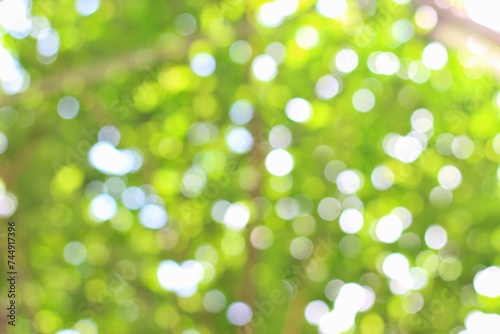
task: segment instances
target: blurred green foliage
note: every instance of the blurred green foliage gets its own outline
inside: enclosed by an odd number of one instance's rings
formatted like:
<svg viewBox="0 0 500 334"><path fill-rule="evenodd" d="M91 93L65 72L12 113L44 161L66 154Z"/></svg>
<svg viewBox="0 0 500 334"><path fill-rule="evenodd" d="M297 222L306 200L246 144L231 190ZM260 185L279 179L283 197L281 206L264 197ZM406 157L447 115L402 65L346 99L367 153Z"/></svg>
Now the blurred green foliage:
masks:
<svg viewBox="0 0 500 334"><path fill-rule="evenodd" d="M55 57L40 57L35 37L15 38L2 30L0 37L3 47L14 55L30 75L30 86L22 93L0 96L0 130L8 140L7 150L0 155L0 172L5 189L17 198L17 209L10 219L18 223L19 299L18 333L55 333L69 327L81 333L317 333L318 327L307 322L305 310L310 301L321 300L332 310L341 281L367 286L376 298L371 308L357 313L352 333L459 333L469 311L500 312L500 298L479 295L472 285L478 271L500 264L499 192L497 171L500 158L500 130L496 78L481 59L466 49L448 49L444 67L431 70L433 60L422 60L431 32L417 23L413 4L402 1L347 1L347 9L320 10L315 1L303 0L293 12L280 18L279 11L295 5L294 0L265 12L264 1L206 0L133 2L103 1L91 15L79 15L73 1L40 0L32 3L31 15L46 18L61 41ZM121 136L117 148L134 150L142 162L138 170L114 177L91 165L89 154L104 126L114 126ZM167 259L180 264L193 259L203 264L204 276L189 297L163 288L159 278L159 265ZM165 208L169 219L165 226L148 228L137 209L122 203L123 188L141 187L149 201ZM237 126L229 116L232 105L241 99L253 106L254 117L245 127L253 137L251 150L239 153L232 148L228 134ZM274 176L265 165L269 152L281 146L268 137L279 124L288 128L293 140L285 149L294 157L293 171ZM394 252L404 255L412 268L420 268L426 284L408 289L382 269L385 257ZM406 208L413 222L393 242L380 242L376 224L398 207ZM251 214L242 230L216 222L214 205L221 200L242 204ZM240 328L228 321L228 305L241 300L253 308L253 321ZM116 211L101 223L92 213L91 202L103 192L115 197ZM361 211L365 225L358 231L348 234L339 224L340 209ZM311 117L305 121L296 121L285 111L294 97L310 103ZM68 120L61 117L57 106L65 95L74 97L80 103L77 116ZM211 55L216 64L215 72L201 75L194 70L194 59L201 53ZM433 224L446 230L447 244L435 247L424 236ZM221 291L226 305L214 313L207 310L211 290ZM345 182L362 182L354 191L343 189L337 176L346 169L356 174ZM456 173L438 181L439 170L448 165L458 168L460 180L455 190ZM271 63L259 78L256 58L267 53ZM355 58L338 58L340 50L352 49L358 60L351 71L341 69L352 65ZM412 117L419 108L431 111L424 118ZM278 68L275 78L262 79L272 71L272 63ZM235 221L244 220L245 210L236 211ZM374 99L368 112L357 111ZM383 174L372 174L378 166L384 166ZM355 99L361 88L370 92ZM307 108L302 105L297 112L300 118ZM465 66L468 58L478 62Z"/></svg>

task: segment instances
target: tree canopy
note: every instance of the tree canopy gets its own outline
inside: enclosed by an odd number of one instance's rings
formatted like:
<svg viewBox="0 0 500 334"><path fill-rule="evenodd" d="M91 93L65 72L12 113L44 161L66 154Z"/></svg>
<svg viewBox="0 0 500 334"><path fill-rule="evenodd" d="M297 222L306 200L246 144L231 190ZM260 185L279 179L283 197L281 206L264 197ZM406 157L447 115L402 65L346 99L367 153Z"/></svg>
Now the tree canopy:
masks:
<svg viewBox="0 0 500 334"><path fill-rule="evenodd" d="M494 45L473 34L457 49L432 34L441 21L436 8L406 0L282 0L92 1L43 0L37 1L3 0L0 4L0 218L17 223L18 303L17 333L95 334L100 333L375 333L494 333L500 326L500 263L499 190L500 132L498 78L482 54Z"/></svg>

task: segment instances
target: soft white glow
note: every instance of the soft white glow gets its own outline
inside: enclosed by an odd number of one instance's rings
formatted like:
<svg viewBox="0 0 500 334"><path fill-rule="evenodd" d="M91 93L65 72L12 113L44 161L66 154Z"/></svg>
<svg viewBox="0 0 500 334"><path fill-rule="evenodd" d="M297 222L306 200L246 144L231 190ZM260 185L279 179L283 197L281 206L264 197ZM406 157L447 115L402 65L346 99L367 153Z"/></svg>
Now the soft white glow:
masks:
<svg viewBox="0 0 500 334"><path fill-rule="evenodd" d="M224 217L224 223L229 229L239 231L244 229L250 218L250 210L245 204L241 203L236 203L230 205L226 211Z"/></svg>
<svg viewBox="0 0 500 334"><path fill-rule="evenodd" d="M64 251L64 257L67 262L73 265L78 265L80 264L86 259L87 253L86 247L80 242L76 241L72 241L74 242L70 242L65 246Z"/></svg>
<svg viewBox="0 0 500 334"><path fill-rule="evenodd" d="M346 233L350 234L354 234L360 231L363 226L364 219L362 213L355 209L348 209L343 211L339 219L340 228Z"/></svg>
<svg viewBox="0 0 500 334"><path fill-rule="evenodd" d="M392 34L396 41L400 42L401 43L405 43L412 39L414 35L414 30L412 22L408 20L404 19L400 19L395 22L392 27Z"/></svg>
<svg viewBox="0 0 500 334"><path fill-rule="evenodd" d="M465 334L497 334L500 327L500 315L496 314L490 314L481 312L476 310L468 313L465 319L465 325L467 330Z"/></svg>
<svg viewBox="0 0 500 334"><path fill-rule="evenodd" d="M469 17L474 21L480 24L488 27L500 33L500 22L498 19L498 14L500 11L500 3L495 0L464 0L465 6L466 11Z"/></svg>
<svg viewBox="0 0 500 334"><path fill-rule="evenodd" d="M308 258L312 255L314 248L313 242L309 239L306 237L302 236L293 239L290 246L290 252L293 257L300 260L304 260Z"/></svg>
<svg viewBox="0 0 500 334"><path fill-rule="evenodd" d="M395 242L399 239L401 235L403 230L403 226L402 222L400 218L394 214L390 214L383 217L378 221L375 229L375 233L378 240L384 243L390 244Z"/></svg>
<svg viewBox="0 0 500 334"><path fill-rule="evenodd" d="M374 67L371 71L377 74L387 75L391 75L395 74L399 70L400 64L399 59L394 53L390 52L381 52L376 55L374 62Z"/></svg>
<svg viewBox="0 0 500 334"><path fill-rule="evenodd" d="M393 214L399 217L402 222L403 225L403 229L406 229L411 226L413 218L412 214L407 208L403 207L396 207L390 212Z"/></svg>
<svg viewBox="0 0 500 334"><path fill-rule="evenodd" d="M452 192L448 189L439 186L432 189L429 195L429 199L432 205L436 206L437 207L445 207L450 204L453 198L453 196Z"/></svg>
<svg viewBox="0 0 500 334"><path fill-rule="evenodd" d="M425 241L428 247L436 250L440 249L444 247L447 241L447 235L446 230L442 227L438 225L434 225L430 227L426 230L425 237Z"/></svg>
<svg viewBox="0 0 500 334"><path fill-rule="evenodd" d="M80 105L77 99L71 96L65 96L59 100L57 107L57 110L60 117L64 119L71 119L75 117L78 113Z"/></svg>
<svg viewBox="0 0 500 334"><path fill-rule="evenodd" d="M349 48L345 48L347 49L343 49L338 52L335 58L335 65L337 69L341 72L346 73L352 72L358 65L359 59L357 53L353 50Z"/></svg>
<svg viewBox="0 0 500 334"><path fill-rule="evenodd" d="M279 176L283 176L289 174L292 170L294 166L294 160L291 154L285 150L281 149L277 149L270 151L265 160L265 165L268 172L274 175Z"/></svg>
<svg viewBox="0 0 500 334"><path fill-rule="evenodd" d="M457 158L462 159L467 159L471 156L474 151L474 143L468 136L464 135L461 135L454 138L451 144L451 148L452 152Z"/></svg>
<svg viewBox="0 0 500 334"><path fill-rule="evenodd" d="M357 90L353 95L352 99L352 103L355 109L360 112L367 112L373 109L374 106L376 101L375 96L369 89L362 88L362 89Z"/></svg>
<svg viewBox="0 0 500 334"><path fill-rule="evenodd" d="M129 187L123 192L122 197L122 201L125 207L132 210L137 210L141 208L146 202L146 195L143 190L137 187Z"/></svg>
<svg viewBox="0 0 500 334"><path fill-rule="evenodd" d="M266 55L260 55L255 58L252 63L252 70L254 75L256 79L260 81L267 82L275 78L277 74L277 64L275 60L270 55L264 54Z"/></svg>
<svg viewBox="0 0 500 334"><path fill-rule="evenodd" d="M335 219L340 216L341 210L341 206L340 202L336 199L332 197L328 197L321 200L318 206L318 213L321 218L328 221L331 221Z"/></svg>
<svg viewBox="0 0 500 334"><path fill-rule="evenodd" d="M184 262L180 265L174 261L171 260L161 261L157 271L157 277L161 286L166 290L175 292L178 296L188 297L195 293L199 283L204 278L204 269L203 265L196 261L190 260Z"/></svg>
<svg viewBox="0 0 500 334"><path fill-rule="evenodd" d="M309 303L306 307L304 314L307 321L308 322L313 325L318 325L321 317L325 314L329 312L329 306L324 301L318 300L314 300Z"/></svg>
<svg viewBox="0 0 500 334"><path fill-rule="evenodd" d="M230 323L237 326L243 326L247 324L252 319L253 313L251 307L245 303L241 302L236 302L231 304L230 304L227 310L227 317Z"/></svg>
<svg viewBox="0 0 500 334"><path fill-rule="evenodd" d="M89 213L92 219L98 222L103 222L110 219L114 217L117 211L117 206L116 202L114 198L107 194L100 194L95 197L91 202L89 208Z"/></svg>
<svg viewBox="0 0 500 334"><path fill-rule="evenodd" d="M415 14L415 20L418 26L423 29L426 30L430 30L434 28L437 24L438 22L438 15L436 11L430 6L425 5L418 7Z"/></svg>
<svg viewBox="0 0 500 334"><path fill-rule="evenodd" d="M249 101L245 100L238 100L231 106L229 114L230 118L234 124L242 125L248 123L252 119L254 115L254 111L253 107Z"/></svg>
<svg viewBox="0 0 500 334"><path fill-rule="evenodd" d="M432 70L439 70L443 68L447 64L448 58L448 54L446 49L442 43L436 42L432 42L426 46L422 54L422 61L426 67Z"/></svg>
<svg viewBox="0 0 500 334"><path fill-rule="evenodd" d="M206 77L210 75L215 71L216 67L216 62L213 56L207 53L202 52L195 55L191 60L191 67L194 73L202 77Z"/></svg>
<svg viewBox="0 0 500 334"><path fill-rule="evenodd" d="M250 151L254 143L252 134L246 129L242 127L237 127L232 129L227 133L226 138L226 142L231 151L242 154Z"/></svg>
<svg viewBox="0 0 500 334"><path fill-rule="evenodd" d="M434 120L434 118L431 112L426 109L421 108L423 109L418 109L412 114L411 119L411 123L414 130L423 133L428 131L432 129Z"/></svg>
<svg viewBox="0 0 500 334"><path fill-rule="evenodd" d="M4 153L7 149L8 145L8 139L4 133L0 131L0 154Z"/></svg>
<svg viewBox="0 0 500 334"><path fill-rule="evenodd" d="M137 170L142 164L142 160L138 161L139 157L130 150L117 150L114 146L107 142L99 142L92 146L89 152L89 160L91 165L95 168L106 174L123 175Z"/></svg>
<svg viewBox="0 0 500 334"><path fill-rule="evenodd" d="M292 135L291 131L285 126L283 125L279 125L272 128L269 134L269 141L272 147L275 148L285 148L289 146L291 144L292 140Z"/></svg>
<svg viewBox="0 0 500 334"><path fill-rule="evenodd" d="M425 147L419 139L426 141L425 135L423 138L421 134L417 137L418 132L415 132L403 137L397 134L391 133L387 135L384 139L383 144L385 152L391 156L405 163L411 163L417 159L422 153Z"/></svg>
<svg viewBox="0 0 500 334"><path fill-rule="evenodd" d="M316 29L315 29L311 27L303 27L298 30L296 34L295 39L300 48L308 50L314 47L318 44L319 40L319 35Z"/></svg>
<svg viewBox="0 0 500 334"><path fill-rule="evenodd" d="M50 28L46 28L39 33L37 43L37 52L42 56L47 57L51 57L55 55L58 51L60 46L60 41L58 33L54 30Z"/></svg>
<svg viewBox="0 0 500 334"><path fill-rule="evenodd" d="M279 26L285 19L284 15L278 11L274 2L267 2L262 5L259 9L257 13L257 20L261 25L269 28Z"/></svg>
<svg viewBox="0 0 500 334"><path fill-rule="evenodd" d="M0 218L7 218L11 216L16 211L17 205L17 198L12 194L7 192L6 194L2 194L3 192L1 188L1 182L0 184Z"/></svg>
<svg viewBox="0 0 500 334"><path fill-rule="evenodd" d="M92 14L98 10L100 6L100 0L76 0L75 7L78 13L83 16L87 16Z"/></svg>
<svg viewBox="0 0 500 334"><path fill-rule="evenodd" d="M30 12L31 2L27 1L19 0L4 0L0 2L0 24L9 34L15 38L19 39L23 39L28 35L30 31L32 26L32 22Z"/></svg>
<svg viewBox="0 0 500 334"><path fill-rule="evenodd" d="M475 289L478 294L492 298L496 298L500 296L500 268L496 266L492 266L480 271L475 275L473 284Z"/></svg>
<svg viewBox="0 0 500 334"><path fill-rule="evenodd" d="M438 180L441 186L447 189L451 190L455 189L460 186L460 185L462 181L462 176L460 170L454 166L449 165L442 167L439 171L438 176Z"/></svg>
<svg viewBox="0 0 500 334"><path fill-rule="evenodd" d="M388 189L393 185L394 181L394 174L391 168L387 166L383 165L381 165L376 167L373 171L371 175L371 180L373 185L375 189L383 191Z"/></svg>
<svg viewBox="0 0 500 334"><path fill-rule="evenodd" d="M207 181L206 176L203 170L197 167L193 167L188 169L184 175L182 181L181 186L181 190L182 194L188 197L193 198L199 196L205 185Z"/></svg>
<svg viewBox="0 0 500 334"><path fill-rule="evenodd" d="M264 250L268 248L273 244L274 240L274 235L271 229L266 226L257 226L257 227L253 229L252 234L251 232L250 240L254 248L261 250Z"/></svg>
<svg viewBox="0 0 500 334"><path fill-rule="evenodd" d="M408 274L409 268L409 262L407 258L403 255L399 253L392 253L385 257L382 266L382 270L386 276L393 279L397 279L403 277Z"/></svg>
<svg viewBox="0 0 500 334"><path fill-rule="evenodd" d="M350 170L346 170L339 173L336 180L336 183L339 190L340 191L345 194L354 194L360 189L362 185L362 181L359 175L354 171Z"/></svg>
<svg viewBox="0 0 500 334"><path fill-rule="evenodd" d="M310 103L306 100L302 98L294 98L289 100L285 108L288 118L294 121L299 123L303 123L307 122L310 118L312 113L312 107Z"/></svg>
<svg viewBox="0 0 500 334"><path fill-rule="evenodd" d="M338 79L331 75L325 75L320 78L317 82L315 88L316 95L321 99L326 100L330 100L338 94L340 90L340 84Z"/></svg>
<svg viewBox="0 0 500 334"><path fill-rule="evenodd" d="M277 42L274 42L269 44L266 48L266 53L270 56L275 60L277 64L279 64L283 62L286 56L286 50L285 46L281 43Z"/></svg>
<svg viewBox="0 0 500 334"><path fill-rule="evenodd" d="M158 229L166 225L168 220L168 216L166 210L162 206L155 204L146 204L139 212L139 220L142 225L150 229Z"/></svg>
<svg viewBox="0 0 500 334"><path fill-rule="evenodd" d="M345 14L348 8L347 4L345 0L318 0L316 4L316 8L319 13L323 16L330 18L337 18Z"/></svg>

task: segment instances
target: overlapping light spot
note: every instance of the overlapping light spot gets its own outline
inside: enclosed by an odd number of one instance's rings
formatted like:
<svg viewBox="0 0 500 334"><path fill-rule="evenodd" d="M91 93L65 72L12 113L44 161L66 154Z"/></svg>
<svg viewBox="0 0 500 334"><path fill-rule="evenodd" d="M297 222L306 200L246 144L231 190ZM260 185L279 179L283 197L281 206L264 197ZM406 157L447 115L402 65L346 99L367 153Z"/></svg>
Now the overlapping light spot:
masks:
<svg viewBox="0 0 500 334"><path fill-rule="evenodd" d="M375 234L378 240L384 243L390 244L396 242L400 237L402 233L403 229L403 223L400 217L392 213L379 219L376 225L375 230Z"/></svg>
<svg viewBox="0 0 500 334"><path fill-rule="evenodd" d="M114 198L107 194L100 194L95 197L91 202L89 208L89 214L92 219L97 222L103 222L110 219L114 217L117 211L117 204Z"/></svg>
<svg viewBox="0 0 500 334"><path fill-rule="evenodd" d="M0 181L0 218L8 218L13 215L17 208L18 202L17 203L17 198L11 193L10 192L6 192L4 187L2 183Z"/></svg>
<svg viewBox="0 0 500 334"><path fill-rule="evenodd" d="M319 35L316 29L312 28L314 27L306 26L308 27L303 27L298 30L295 37L296 42L299 46L301 48L307 50L311 49L317 45L319 41Z"/></svg>
<svg viewBox="0 0 500 334"><path fill-rule="evenodd" d="M79 14L83 16L88 16L92 14L98 10L100 6L100 0L76 0L75 4L75 8L78 13Z"/></svg>
<svg viewBox="0 0 500 334"><path fill-rule="evenodd" d="M244 203L238 202L230 205L227 209L224 215L224 223L228 229L239 231L243 230L247 224L250 218L250 211L248 207Z"/></svg>
<svg viewBox="0 0 500 334"><path fill-rule="evenodd" d="M368 112L374 108L376 101L375 95L368 89L364 88L357 90L353 95L352 99L352 103L354 107L357 111L365 113L366 112Z"/></svg>
<svg viewBox="0 0 500 334"><path fill-rule="evenodd" d="M480 311L476 310L468 313L465 319L465 323L466 331L464 334L497 334L500 327L500 315L496 314L488 313L484 313Z"/></svg>
<svg viewBox="0 0 500 334"><path fill-rule="evenodd" d="M418 26L423 29L426 30L431 30L437 25L438 21L438 15L434 8L430 7L432 6L423 5L423 6L418 7L415 13L415 20Z"/></svg>
<svg viewBox="0 0 500 334"><path fill-rule="evenodd" d="M291 243L290 246L290 252L294 258L301 260L304 260L308 258L312 255L314 248L313 242L308 238L303 236L299 236L301 237L294 238Z"/></svg>
<svg viewBox="0 0 500 334"><path fill-rule="evenodd" d="M328 18L338 18L345 14L348 8L347 2L344 0L338 0L334 1L330 0L317 0L316 5L316 9L320 15L324 16Z"/></svg>
<svg viewBox="0 0 500 334"><path fill-rule="evenodd" d="M451 144L451 150L453 154L454 155L458 158L464 160L469 158L473 154L474 150L474 143L468 136L464 135L461 135L454 138Z"/></svg>
<svg viewBox="0 0 500 334"><path fill-rule="evenodd" d="M260 55L255 58L252 63L252 71L256 79L263 82L267 82L275 78L277 74L277 64L276 60L272 57L266 54Z"/></svg>
<svg viewBox="0 0 500 334"><path fill-rule="evenodd" d="M353 194L360 190L362 186L362 179L359 172L352 170L346 170L339 173L337 177L336 182L339 191L345 194Z"/></svg>
<svg viewBox="0 0 500 334"><path fill-rule="evenodd" d="M412 114L411 119L412 128L416 131L423 133L427 132L433 128L434 118L432 114L429 110L421 108L422 109L418 109Z"/></svg>
<svg viewBox="0 0 500 334"><path fill-rule="evenodd" d="M422 55L422 61L424 65L428 68L432 70L439 70L443 68L447 64L448 60L448 54L446 49L444 45L438 42L430 42L424 49Z"/></svg>
<svg viewBox="0 0 500 334"><path fill-rule="evenodd" d="M4 153L7 150L8 146L8 139L6 135L4 133L0 131L0 154Z"/></svg>
<svg viewBox="0 0 500 334"><path fill-rule="evenodd" d="M252 135L246 128L242 127L236 127L229 130L226 135L226 142L231 151L236 153L243 154L249 152L253 146L254 141Z"/></svg>
<svg viewBox="0 0 500 334"><path fill-rule="evenodd" d="M298 0L277 0L265 3L261 6L257 12L257 21L263 26L271 28L278 26L284 21L286 17L291 15L297 10L299 5Z"/></svg>
<svg viewBox="0 0 500 334"><path fill-rule="evenodd" d="M374 52L369 56L368 61L368 66L371 72L376 74L387 75L387 76L395 74L399 70L400 66L400 62L398 57L394 53L390 52Z"/></svg>
<svg viewBox="0 0 500 334"><path fill-rule="evenodd" d="M270 130L269 137L269 142L273 148L278 149L282 149L287 147L291 144L292 140L292 134L291 132L286 126L282 125L278 125L274 127Z"/></svg>
<svg viewBox="0 0 500 334"><path fill-rule="evenodd" d="M265 162L265 166L268 172L276 176L283 176L289 174L292 170L294 166L294 159L290 153L283 149L273 149L266 157Z"/></svg>
<svg viewBox="0 0 500 334"><path fill-rule="evenodd" d="M321 317L325 314L329 312L329 306L323 301L319 300L315 300L310 302L309 302L306 307L304 312L307 322L313 325L318 325Z"/></svg>
<svg viewBox="0 0 500 334"><path fill-rule="evenodd" d="M334 308L331 312L326 313L320 317L319 324L319 331L324 334L338 334L343 333L349 330L354 326L357 313L365 311L371 307L375 299L374 293L368 288L363 287L355 283L347 283L340 288L338 295L335 301Z"/></svg>
<svg viewBox="0 0 500 334"><path fill-rule="evenodd" d="M355 70L358 65L359 59L357 54L353 49L348 48L344 49L343 49L338 52L335 58L335 65L337 70L344 73L349 73Z"/></svg>
<svg viewBox="0 0 500 334"><path fill-rule="evenodd" d="M373 185L375 189L383 191L388 189L393 185L394 181L394 174L391 168L387 166L383 165L381 165L376 167L373 171L371 175L371 180Z"/></svg>
<svg viewBox="0 0 500 334"><path fill-rule="evenodd" d="M215 59L212 55L202 52L195 55L191 60L190 65L193 72L199 76L204 77L210 76L214 72L216 68L216 63Z"/></svg>
<svg viewBox="0 0 500 334"><path fill-rule="evenodd" d="M427 145L427 138L422 135L418 135L418 132L413 132L406 136L401 136L397 134L391 133L385 136L383 142L383 146L386 153L391 156L405 163L411 163L418 159Z"/></svg>
<svg viewBox="0 0 500 334"><path fill-rule="evenodd" d="M270 56L275 60L277 64L279 64L283 62L286 56L286 50L285 46L281 43L277 42L274 42L269 44L266 48L266 54Z"/></svg>
<svg viewBox="0 0 500 334"><path fill-rule="evenodd" d="M198 167L190 167L185 173L182 179L181 186L181 190L182 194L188 197L193 198L197 197L202 191L207 181L206 175L202 169Z"/></svg>
<svg viewBox="0 0 500 334"><path fill-rule="evenodd" d="M300 123L304 123L308 121L311 117L312 113L312 107L310 103L306 100L302 98L293 98L287 102L285 109L287 115L290 120Z"/></svg>
<svg viewBox="0 0 500 334"><path fill-rule="evenodd" d="M331 75L325 75L320 78L317 82L315 88L316 95L323 100L330 100L338 94L340 90L340 84L339 80L335 77Z"/></svg>
<svg viewBox="0 0 500 334"><path fill-rule="evenodd" d="M321 218L325 220L330 221L335 220L340 215L341 211L341 206L340 202L336 199L332 197L328 197L321 200L318 206L318 213Z"/></svg>
<svg viewBox="0 0 500 334"><path fill-rule="evenodd" d="M23 69L18 60L13 57L7 50L0 45L0 62L3 66L0 66L0 79L3 91L7 94L15 94L21 92L27 88L29 84L30 78L27 72ZM0 5L8 2L6 1L2 1ZM0 15L3 13L0 11Z"/></svg>
<svg viewBox="0 0 500 334"><path fill-rule="evenodd" d="M439 186L432 189L429 195L429 199L432 205L439 208L445 207L450 204L453 198L453 195L451 191L441 186Z"/></svg>
<svg viewBox="0 0 500 334"><path fill-rule="evenodd" d="M438 180L440 185L444 188L451 190L453 190L459 187L462 181L462 176L460 170L454 166L448 165L441 168L438 173Z"/></svg>
<svg viewBox="0 0 500 334"><path fill-rule="evenodd" d="M273 244L274 240L274 235L271 229L266 226L256 226L258 227L254 228L250 236L250 240L254 248L261 250L264 250L268 248Z"/></svg>
<svg viewBox="0 0 500 334"><path fill-rule="evenodd" d="M128 187L123 193L121 197L122 197L122 201L125 207L132 210L137 210L141 208L146 202L146 195L142 189L137 187Z"/></svg>
<svg viewBox="0 0 500 334"><path fill-rule="evenodd" d="M150 229L158 229L166 225L168 220L168 216L167 212L163 206L156 204L148 204L143 206L139 213L139 220L142 225Z"/></svg>
<svg viewBox="0 0 500 334"><path fill-rule="evenodd" d="M116 148L108 142L100 141L93 145L88 154L90 164L95 168L105 174L124 175L138 170L142 165L142 158L139 153L134 150L129 149L121 150Z"/></svg>
<svg viewBox="0 0 500 334"><path fill-rule="evenodd" d="M204 278L204 268L202 264L196 261L190 260L186 261L181 264L179 264L172 260L165 260L160 263L157 270L157 277L160 284L165 290L175 292L178 296L187 297L191 296L197 291L199 282Z"/></svg>
<svg viewBox="0 0 500 334"><path fill-rule="evenodd" d="M397 41L401 43L405 43L411 40L414 35L414 29L412 24L411 21L404 19L400 19L395 22L392 27L392 34L396 41Z"/></svg>
<svg viewBox="0 0 500 334"><path fill-rule="evenodd" d="M339 221L340 228L346 233L350 234L354 234L360 231L363 226L364 219L362 213L355 209L348 209L344 210L340 216Z"/></svg>
<svg viewBox="0 0 500 334"><path fill-rule="evenodd" d="M500 296L500 267L496 266L492 266L480 271L475 275L473 284L475 289L478 294L488 297L492 298L496 298Z"/></svg>
<svg viewBox="0 0 500 334"><path fill-rule="evenodd" d="M230 118L232 122L239 125L243 125L249 122L253 118L254 114L254 110L252 105L249 101L245 100L237 100L231 107L229 113Z"/></svg>

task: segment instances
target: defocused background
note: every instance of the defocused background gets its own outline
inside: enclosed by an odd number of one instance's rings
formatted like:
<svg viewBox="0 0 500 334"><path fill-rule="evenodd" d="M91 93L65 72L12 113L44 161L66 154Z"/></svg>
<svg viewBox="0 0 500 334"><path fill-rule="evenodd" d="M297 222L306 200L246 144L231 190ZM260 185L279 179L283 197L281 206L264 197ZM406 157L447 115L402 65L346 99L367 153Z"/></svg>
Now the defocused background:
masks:
<svg viewBox="0 0 500 334"><path fill-rule="evenodd" d="M1 0L0 11L0 218L17 222L18 314L16 333L96 334L101 333L178 333L182 334L235 333L431 333L476 334L497 333L500 326L500 217L499 192L500 131L498 81L500 70L500 4L494 0L379 0L219 0L155 1L45 0Z"/></svg>

